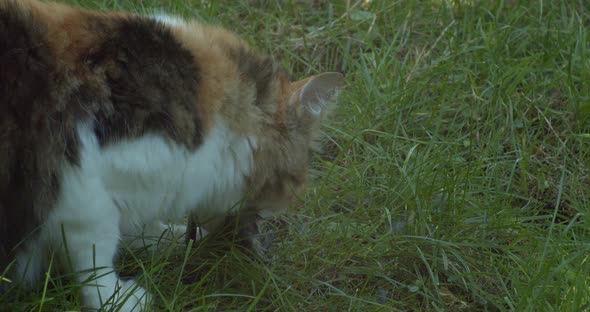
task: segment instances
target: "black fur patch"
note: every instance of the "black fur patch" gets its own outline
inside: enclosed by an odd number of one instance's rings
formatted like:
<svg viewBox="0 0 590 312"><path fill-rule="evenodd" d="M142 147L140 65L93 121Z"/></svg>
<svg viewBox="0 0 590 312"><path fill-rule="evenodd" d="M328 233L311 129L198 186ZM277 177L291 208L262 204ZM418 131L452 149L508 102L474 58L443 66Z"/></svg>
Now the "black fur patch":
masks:
<svg viewBox="0 0 590 312"><path fill-rule="evenodd" d="M197 99L197 89L200 79L200 73L191 53L181 46L169 30L159 23L149 19L138 17L130 17L116 22L113 29L100 29L109 33L96 51L84 58L98 68L103 67L106 73L106 83L111 93L110 101L113 107L102 107L96 115L96 132L102 145L124 138L136 137L149 132L164 134L178 143L191 148L197 147L202 141L202 122L195 113L195 103Z"/></svg>
<svg viewBox="0 0 590 312"><path fill-rule="evenodd" d="M59 101L55 96L60 93L59 81L65 81L51 58L45 38L45 27L33 20L30 14L21 11L11 1L0 4L0 266L5 263L25 237L40 225L41 219L53 203L59 184L55 177L59 171L59 159L66 147L71 150L69 158L73 161L77 161L77 143L73 132L63 131L67 123L61 124L61 113L55 110L55 103Z"/></svg>

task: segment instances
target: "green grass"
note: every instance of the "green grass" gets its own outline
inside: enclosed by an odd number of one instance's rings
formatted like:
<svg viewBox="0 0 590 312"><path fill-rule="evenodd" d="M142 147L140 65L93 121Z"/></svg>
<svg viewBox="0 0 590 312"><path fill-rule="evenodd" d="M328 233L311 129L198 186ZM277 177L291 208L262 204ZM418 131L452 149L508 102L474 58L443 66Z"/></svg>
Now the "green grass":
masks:
<svg viewBox="0 0 590 312"><path fill-rule="evenodd" d="M166 1L80 1L69 1L90 7L140 11L157 9L190 17L196 17L234 29L254 45L275 55L297 78L327 70L346 72L348 87L343 95L323 153L313 166L317 177L309 187L301 207L286 215L270 252L271 262L264 264L210 239L195 243L190 250L165 250L154 255L123 257L119 267L134 275L157 297L156 311L220 310L234 311L590 311L590 84L590 5L585 1L548 0L464 1L373 0L362 5L346 0L315 4L310 1ZM79 309L79 287L63 276L49 275L33 294L14 289L0 296L1 306L11 311L47 311Z"/></svg>

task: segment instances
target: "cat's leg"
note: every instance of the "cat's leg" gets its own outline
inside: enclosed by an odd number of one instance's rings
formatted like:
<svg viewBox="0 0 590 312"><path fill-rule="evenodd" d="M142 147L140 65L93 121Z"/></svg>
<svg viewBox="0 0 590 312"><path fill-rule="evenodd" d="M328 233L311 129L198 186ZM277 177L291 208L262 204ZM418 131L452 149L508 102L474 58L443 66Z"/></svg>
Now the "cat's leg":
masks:
<svg viewBox="0 0 590 312"><path fill-rule="evenodd" d="M25 249L17 254L15 263L16 267L16 276L18 280L22 281L25 286L32 286L38 279L41 274L41 270L44 266L43 265L45 255L41 240L37 239L30 243L29 243Z"/></svg>
<svg viewBox="0 0 590 312"><path fill-rule="evenodd" d="M94 309L119 307L119 311L141 311L149 300L147 293L132 280L123 281L119 279L113 268L113 262L117 249L120 237L119 223L120 219L120 212L102 185L100 180L81 171L70 172L64 175L61 197L55 209L50 213L46 229L47 235L51 235L51 242L65 252L65 262L74 272L78 272L79 282L85 284L82 288L82 304L87 308Z"/></svg>

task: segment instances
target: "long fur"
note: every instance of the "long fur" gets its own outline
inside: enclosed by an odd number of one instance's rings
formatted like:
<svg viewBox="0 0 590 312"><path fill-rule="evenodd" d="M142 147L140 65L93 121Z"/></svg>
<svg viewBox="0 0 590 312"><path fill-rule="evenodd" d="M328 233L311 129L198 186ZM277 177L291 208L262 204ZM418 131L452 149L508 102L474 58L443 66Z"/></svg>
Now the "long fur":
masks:
<svg viewBox="0 0 590 312"><path fill-rule="evenodd" d="M341 75L330 72L291 83L285 71L268 57L254 50L234 35L222 29L163 15L148 17L117 12L104 13L34 0L0 0L0 266L16 260L13 276L33 284L44 268L50 250L64 255L66 243L74 271L86 271L78 276L81 282L96 278L81 290L83 303L88 308L108 307L129 293L133 297L122 305L122 311L141 311L149 302L149 295L132 281L120 281L111 266L120 239L142 235L159 236L167 221L182 219L188 213L206 230L216 229L246 201L247 210L255 214L266 215L285 210L306 182L309 155L325 109L325 103L344 83Z"/></svg>

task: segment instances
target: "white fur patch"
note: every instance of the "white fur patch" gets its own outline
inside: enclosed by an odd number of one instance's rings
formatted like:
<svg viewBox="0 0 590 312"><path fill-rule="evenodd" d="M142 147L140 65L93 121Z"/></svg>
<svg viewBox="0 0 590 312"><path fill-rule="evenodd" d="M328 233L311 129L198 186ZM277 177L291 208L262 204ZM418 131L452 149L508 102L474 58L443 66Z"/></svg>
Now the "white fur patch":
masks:
<svg viewBox="0 0 590 312"><path fill-rule="evenodd" d="M212 224L225 217L226 213L243 197L244 178L251 170L255 139L234 134L219 117L198 148L193 151L155 134L126 140L101 148L96 137L89 124L80 125L78 131L81 144L80 157L80 166L69 166L63 171L60 197L43 228L38 241L31 243L31 246L49 246L63 251L62 225L73 270L78 271L104 267L94 272L100 276L90 283L104 287L85 286L82 291L83 303L92 308L99 308L110 297L120 284L126 292L134 290L136 297L124 305L123 311L137 310L146 305L147 296L142 288L135 288L132 282L121 282L113 271L112 263L120 239L124 236L140 235L142 230L161 231L160 221L179 220L189 211L195 211L200 220ZM36 259L41 256L37 251L26 250L17 257L22 260L32 257ZM81 283L93 276L94 271L80 276ZM29 276L38 272L31 270Z"/></svg>
<svg viewBox="0 0 590 312"><path fill-rule="evenodd" d="M185 24L185 22L180 18L176 16L169 15L165 13L157 13L151 16L153 18L158 21L168 25L171 26L181 26Z"/></svg>

